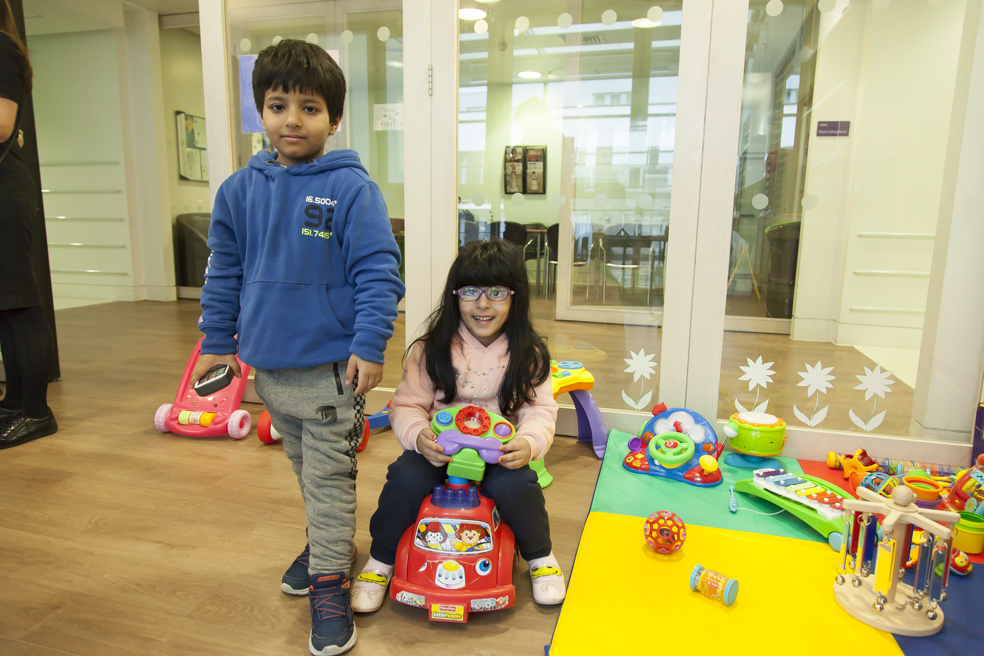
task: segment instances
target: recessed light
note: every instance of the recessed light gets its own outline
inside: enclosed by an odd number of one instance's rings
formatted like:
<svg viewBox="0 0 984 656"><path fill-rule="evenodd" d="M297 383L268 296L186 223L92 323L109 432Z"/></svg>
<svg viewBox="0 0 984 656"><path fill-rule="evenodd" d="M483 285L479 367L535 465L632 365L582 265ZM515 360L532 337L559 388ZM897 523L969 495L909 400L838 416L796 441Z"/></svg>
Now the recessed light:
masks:
<svg viewBox="0 0 984 656"><path fill-rule="evenodd" d="M465 20L477 20L485 18L488 15L486 11L476 8L461 8L458 13L460 19Z"/></svg>
<svg viewBox="0 0 984 656"><path fill-rule="evenodd" d="M522 71L517 74L519 78L528 79L536 79L541 77L541 73L534 71Z"/></svg>

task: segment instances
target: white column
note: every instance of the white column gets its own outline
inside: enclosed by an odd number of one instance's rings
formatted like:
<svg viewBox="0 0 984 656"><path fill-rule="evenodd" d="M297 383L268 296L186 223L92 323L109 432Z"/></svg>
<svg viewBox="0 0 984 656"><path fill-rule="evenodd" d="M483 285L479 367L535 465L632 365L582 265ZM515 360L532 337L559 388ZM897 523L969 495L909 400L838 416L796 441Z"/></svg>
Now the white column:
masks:
<svg viewBox="0 0 984 656"><path fill-rule="evenodd" d="M206 117L206 142L209 165L209 179L210 201L212 205L219 186L234 171L232 148L232 120L229 91L229 51L226 35L226 17L224 0L199 0L199 22L201 38L204 96Z"/></svg>
<svg viewBox="0 0 984 656"><path fill-rule="evenodd" d="M457 97L458 75L457 42L457 3L453 0L404 0L404 39L405 175L405 237L407 298L406 303L406 335L408 344L422 332L424 323L436 304L457 251L457 208L456 195L457 165Z"/></svg>
<svg viewBox="0 0 984 656"><path fill-rule="evenodd" d="M713 3L710 41L700 189L696 243L700 245L694 256L693 299L691 310L686 406L708 418L715 418L717 413L730 247L740 118L748 4L747 0L719 0ZM675 284L671 272L667 274L669 284Z"/></svg>
<svg viewBox="0 0 984 656"><path fill-rule="evenodd" d="M984 19L980 1L967 3L944 174L939 215L910 431L914 435L924 435L942 440L969 443L974 422L976 406L981 397L981 384L984 367L984 296L980 288L984 275L984 223L981 212L984 202L984 148L984 124L979 120L984 114Z"/></svg>

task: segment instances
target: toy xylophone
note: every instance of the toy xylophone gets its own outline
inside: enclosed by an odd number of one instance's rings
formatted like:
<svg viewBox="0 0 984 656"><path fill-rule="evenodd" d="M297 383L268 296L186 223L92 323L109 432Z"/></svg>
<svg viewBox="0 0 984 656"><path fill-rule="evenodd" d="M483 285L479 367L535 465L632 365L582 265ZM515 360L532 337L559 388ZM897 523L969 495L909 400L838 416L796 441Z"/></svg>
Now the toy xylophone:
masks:
<svg viewBox="0 0 984 656"><path fill-rule="evenodd" d="M734 486L736 491L756 496L777 505L803 521L826 538L833 549L839 550L845 518L845 514L842 504L845 498L849 499L853 498L845 491L821 479L803 474L792 474L782 469L761 469L753 471L753 478L739 481Z"/></svg>

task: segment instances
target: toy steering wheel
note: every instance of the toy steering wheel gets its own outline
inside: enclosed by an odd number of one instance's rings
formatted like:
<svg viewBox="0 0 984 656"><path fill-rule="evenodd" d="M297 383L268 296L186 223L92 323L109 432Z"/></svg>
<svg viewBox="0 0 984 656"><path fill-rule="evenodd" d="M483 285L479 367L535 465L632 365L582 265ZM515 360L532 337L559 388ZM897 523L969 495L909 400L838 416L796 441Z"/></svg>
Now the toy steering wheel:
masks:
<svg viewBox="0 0 984 656"><path fill-rule="evenodd" d="M695 454L695 444L692 438L683 433L669 432L656 435L650 441L648 448L650 456L659 464L670 469L676 468L688 461Z"/></svg>

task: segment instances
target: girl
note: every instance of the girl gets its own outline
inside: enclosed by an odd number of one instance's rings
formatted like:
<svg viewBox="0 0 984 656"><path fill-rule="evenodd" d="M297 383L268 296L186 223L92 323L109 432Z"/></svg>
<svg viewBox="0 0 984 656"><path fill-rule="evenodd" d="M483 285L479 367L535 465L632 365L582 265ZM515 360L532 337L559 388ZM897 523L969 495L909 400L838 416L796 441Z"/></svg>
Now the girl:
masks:
<svg viewBox="0 0 984 656"><path fill-rule="evenodd" d="M557 412L549 375L549 355L543 339L533 330L526 268L520 250L506 242L476 242L462 251L452 265L438 309L431 315L426 333L408 348L402 381L395 392L389 415L393 430L406 451L391 465L370 526L372 541L369 560L352 587L352 609L358 612L371 612L381 607L395 562L398 543L405 530L415 522L421 501L438 485L446 481L446 464L450 461L430 429L430 418L439 410L453 406L476 405L501 414L515 424L516 436L502 447L498 465L487 465L482 485L495 500L503 520L513 529L520 554L529 563L535 602L558 605L565 597L564 577L552 552L548 519L543 495L529 461L544 456L552 442Z"/></svg>

